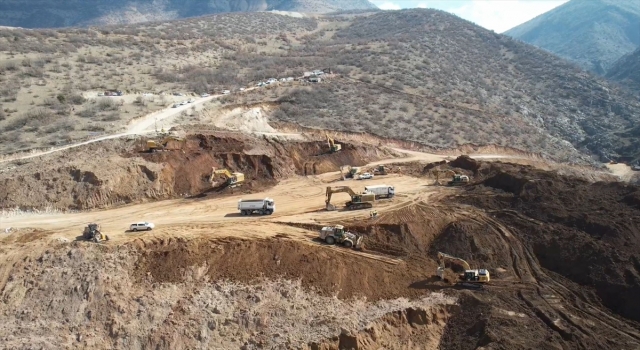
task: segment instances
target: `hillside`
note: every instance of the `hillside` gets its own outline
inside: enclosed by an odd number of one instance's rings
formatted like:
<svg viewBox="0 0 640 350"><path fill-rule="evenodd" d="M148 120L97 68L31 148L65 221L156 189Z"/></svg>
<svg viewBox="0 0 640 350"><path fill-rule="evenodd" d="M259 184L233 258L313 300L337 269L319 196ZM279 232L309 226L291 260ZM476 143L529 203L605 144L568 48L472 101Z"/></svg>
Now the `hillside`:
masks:
<svg viewBox="0 0 640 350"><path fill-rule="evenodd" d="M176 91L195 94L251 86L270 77L298 77L308 70L330 67L339 73L317 85L303 82L283 83L227 97L219 102L208 103L201 112L194 108L182 113L180 123L197 123L229 106L269 106L265 112L274 120L311 127L361 132L414 141L435 148L453 148L467 143L510 147L567 162L585 162L590 155L600 160L622 157L636 160L640 147L634 127L640 115L640 104L624 90L582 71L544 51L484 29L445 12L430 10L408 10L343 16L339 15L299 18L268 13L252 14L226 14L171 22L90 29L43 30L39 31L0 30L3 79L0 149L5 153L63 144L99 135L119 133L133 119L166 107L184 98L172 95ZM97 92L117 88L126 94L120 98L97 97Z"/></svg>
<svg viewBox="0 0 640 350"><path fill-rule="evenodd" d="M640 47L637 50L620 58L607 72L607 77L613 80L619 81L624 86L640 91Z"/></svg>
<svg viewBox="0 0 640 350"><path fill-rule="evenodd" d="M617 59L626 54L631 52L640 45L640 32L638 28L640 21L640 2L633 0L573 0L558 7L504 33L505 34L547 50L567 59L575 62L586 69L603 75Z"/></svg>
<svg viewBox="0 0 640 350"><path fill-rule="evenodd" d="M250 12L275 10L324 13L341 10L368 9L377 8L366 0L245 0L241 1L229 0L209 0L205 1L191 0L120 0L110 1L90 0L86 1L70 0L49 1L37 0L20 1L16 0L0 0L0 25L5 26L29 28L43 28L134 23L153 21L159 21L226 12Z"/></svg>

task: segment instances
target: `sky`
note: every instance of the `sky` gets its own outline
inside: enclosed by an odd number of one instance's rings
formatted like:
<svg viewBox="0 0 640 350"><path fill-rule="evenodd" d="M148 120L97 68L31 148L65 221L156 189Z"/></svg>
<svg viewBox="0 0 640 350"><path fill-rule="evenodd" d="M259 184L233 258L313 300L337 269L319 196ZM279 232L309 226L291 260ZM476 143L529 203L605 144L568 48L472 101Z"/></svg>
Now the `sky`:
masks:
<svg viewBox="0 0 640 350"><path fill-rule="evenodd" d="M475 23L481 26L499 33L503 32L527 21L562 4L569 0L368 0L383 10L396 10L404 8L433 8L443 10Z"/></svg>

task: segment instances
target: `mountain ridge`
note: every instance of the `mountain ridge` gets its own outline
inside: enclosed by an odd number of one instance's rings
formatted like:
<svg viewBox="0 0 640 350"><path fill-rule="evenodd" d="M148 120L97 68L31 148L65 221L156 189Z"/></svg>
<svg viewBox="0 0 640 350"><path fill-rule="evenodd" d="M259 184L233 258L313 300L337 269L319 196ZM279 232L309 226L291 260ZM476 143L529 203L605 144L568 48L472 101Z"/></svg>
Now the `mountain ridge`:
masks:
<svg viewBox="0 0 640 350"><path fill-rule="evenodd" d="M15 0L0 0L0 26L28 28L51 28L81 26L96 26L137 23L172 20L226 12L249 12L277 10L302 12L323 13L345 10L368 9L378 8L367 0L210 0L204 1L190 0L114 0L107 3L99 0L60 0L55 2L38 0L19 1Z"/></svg>
<svg viewBox="0 0 640 350"><path fill-rule="evenodd" d="M503 33L551 52L563 58L573 61L583 68L599 74L604 75L614 62L624 55L631 52L640 45L640 3L633 1L623 1L600 0L584 1L572 0Z"/></svg>

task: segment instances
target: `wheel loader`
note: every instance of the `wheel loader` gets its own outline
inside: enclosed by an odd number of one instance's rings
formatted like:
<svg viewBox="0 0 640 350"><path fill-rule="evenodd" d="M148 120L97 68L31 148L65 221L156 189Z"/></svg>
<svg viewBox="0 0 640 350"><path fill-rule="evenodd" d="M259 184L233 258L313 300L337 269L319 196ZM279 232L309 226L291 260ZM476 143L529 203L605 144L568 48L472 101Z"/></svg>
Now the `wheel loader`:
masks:
<svg viewBox="0 0 640 350"><path fill-rule="evenodd" d="M99 243L103 241L108 241L109 237L105 234L101 233L100 229L100 225L99 225L95 223L89 223L84 229L83 233L83 237L85 240L89 240L95 242L95 243Z"/></svg>
<svg viewBox="0 0 640 350"><path fill-rule="evenodd" d="M323 227L320 232L319 237L322 240L327 244L332 245L337 243L342 245L347 248L361 249L362 244L363 236L346 231L345 230L343 225L338 225L334 226Z"/></svg>

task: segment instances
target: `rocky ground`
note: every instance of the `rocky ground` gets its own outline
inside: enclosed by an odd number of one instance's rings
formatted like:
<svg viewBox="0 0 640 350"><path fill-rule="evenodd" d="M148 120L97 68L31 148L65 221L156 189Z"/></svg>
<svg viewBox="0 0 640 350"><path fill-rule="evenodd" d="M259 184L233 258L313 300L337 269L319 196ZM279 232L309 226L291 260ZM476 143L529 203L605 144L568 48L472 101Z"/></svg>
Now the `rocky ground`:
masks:
<svg viewBox="0 0 640 350"><path fill-rule="evenodd" d="M2 218L2 227L11 226L0 238L0 338L7 349L74 349L78 348L177 349L381 349L631 349L640 347L640 309L635 297L640 287L637 240L640 233L640 187L621 182L601 181L509 162L482 162L465 156L429 164L415 151L403 159L394 157L395 151L368 144L342 140L344 151L327 155L324 141L281 141L222 133L191 135L180 150L140 154L137 141L87 146L97 155L92 162L69 153L37 163L21 164L12 177L2 172L6 200L28 208L26 202L41 203L46 198L64 209L109 208L68 214L21 215ZM368 219L368 212L322 211L324 187L345 184L357 189L368 182L339 180L336 169L345 163L371 169L382 161L392 172L369 182L395 184L397 197L375 204L380 214L376 219ZM492 279L483 289L468 289L455 283L462 266L448 262L443 282L435 276L437 251L466 259L473 268L488 268ZM319 227L338 223L366 237L363 251L327 246L316 239ZM204 180L213 165L246 172L248 181L241 193L213 192ZM233 215L235 202L248 192L257 197L272 196L281 204L274 216L249 218ZM96 219L102 223L112 240L100 245L76 238L84 221ZM455 188L434 185L431 170L448 169L471 176L471 184ZM120 233L114 228L153 212L159 226L150 233ZM109 189L116 194L128 193L128 202L107 196L84 196ZM178 197L186 194L197 198L141 204L136 202ZM121 166L104 172L100 158ZM154 197L152 190L159 184L171 185ZM18 192L20 182L30 189Z"/></svg>

